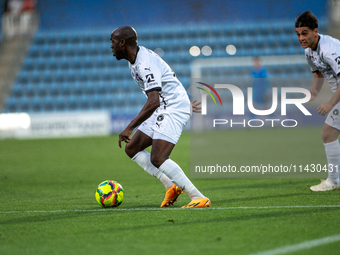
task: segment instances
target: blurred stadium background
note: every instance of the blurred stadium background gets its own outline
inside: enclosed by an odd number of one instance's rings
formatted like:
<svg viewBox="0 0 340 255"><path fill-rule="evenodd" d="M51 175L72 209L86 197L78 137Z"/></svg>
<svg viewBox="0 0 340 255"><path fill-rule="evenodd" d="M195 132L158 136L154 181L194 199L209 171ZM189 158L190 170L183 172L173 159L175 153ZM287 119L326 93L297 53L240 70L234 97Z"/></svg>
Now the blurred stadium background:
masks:
<svg viewBox="0 0 340 255"><path fill-rule="evenodd" d="M192 1L122 1L106 0L93 2L89 0L79 1L74 0L28 1L32 6L29 17L22 19L22 13L9 15L3 7L11 2L2 0L2 24L0 45L0 137L38 137L107 134L121 130L131 118L138 113L146 99L131 78L126 61L116 61L112 55L109 38L112 30L121 25L127 24L136 28L139 38L139 44L154 50L171 66L184 86L188 89L195 72L192 67L198 62L222 60L231 64L215 68L207 67L200 70L201 77L226 78L250 77L252 65L251 59L256 56L261 56L269 78L311 78L312 75L304 59L303 50L297 40L294 29L295 16L306 10L312 10L320 21L319 32L339 37L337 26L339 19L339 1L335 0L296 1L292 0L280 1L261 0L225 1L221 0L205 1L200 0Z"/></svg>

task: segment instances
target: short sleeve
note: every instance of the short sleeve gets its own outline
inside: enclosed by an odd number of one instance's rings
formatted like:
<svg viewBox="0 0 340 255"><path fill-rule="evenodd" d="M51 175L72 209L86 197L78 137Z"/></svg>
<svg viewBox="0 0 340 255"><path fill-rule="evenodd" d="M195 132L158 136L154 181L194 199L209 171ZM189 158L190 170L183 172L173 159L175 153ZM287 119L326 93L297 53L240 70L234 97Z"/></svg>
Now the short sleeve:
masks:
<svg viewBox="0 0 340 255"><path fill-rule="evenodd" d="M159 67L152 63L145 63L139 66L139 77L143 80L144 84L144 92L146 93L155 90L160 91L162 90L161 83L161 72L159 68Z"/></svg>

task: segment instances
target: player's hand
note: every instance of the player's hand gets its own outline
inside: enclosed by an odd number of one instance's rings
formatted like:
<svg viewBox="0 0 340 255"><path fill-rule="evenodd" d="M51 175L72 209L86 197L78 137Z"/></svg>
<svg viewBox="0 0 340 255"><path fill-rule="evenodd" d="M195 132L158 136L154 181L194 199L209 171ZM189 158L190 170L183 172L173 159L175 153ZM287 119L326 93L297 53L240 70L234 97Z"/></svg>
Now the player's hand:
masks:
<svg viewBox="0 0 340 255"><path fill-rule="evenodd" d="M122 145L121 147L121 142L123 141L127 143L129 143L131 134L132 134L133 130L134 129L131 129L127 127L127 128L124 129L119 135L119 146L121 149Z"/></svg>
<svg viewBox="0 0 340 255"><path fill-rule="evenodd" d="M195 103L198 101L196 100L195 100L191 102L192 110L193 112L197 113L201 113L201 107L197 107L201 104L201 102Z"/></svg>
<svg viewBox="0 0 340 255"><path fill-rule="evenodd" d="M317 108L318 113L324 116L325 115L331 111L333 107L333 105L332 104L328 102L329 103L325 103L321 105Z"/></svg>
<svg viewBox="0 0 340 255"><path fill-rule="evenodd" d="M316 98L318 94L318 91L313 87L310 88L311 97L309 101L306 103L308 104Z"/></svg>

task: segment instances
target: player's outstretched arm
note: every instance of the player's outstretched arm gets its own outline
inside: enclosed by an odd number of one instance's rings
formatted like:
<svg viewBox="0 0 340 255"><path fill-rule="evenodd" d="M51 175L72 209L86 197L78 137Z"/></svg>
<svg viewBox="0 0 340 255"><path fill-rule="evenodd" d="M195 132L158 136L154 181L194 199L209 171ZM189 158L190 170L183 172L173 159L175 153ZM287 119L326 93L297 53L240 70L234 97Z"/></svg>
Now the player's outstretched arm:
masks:
<svg viewBox="0 0 340 255"><path fill-rule="evenodd" d="M324 82L324 78L323 74L319 71L316 71L314 74L314 86L310 88L311 96L310 100L306 103L308 104L316 98L322 87Z"/></svg>
<svg viewBox="0 0 340 255"><path fill-rule="evenodd" d="M152 91L147 93L148 99L139 113L129 124L119 135L119 146L121 149L121 142L123 141L127 143L129 142L130 138L131 135L134 129L151 116L156 109L160 106L159 97L159 92L157 91Z"/></svg>
<svg viewBox="0 0 340 255"><path fill-rule="evenodd" d="M197 100L195 100L191 102L192 110L192 112L199 113L201 113L201 107L198 106L202 103L201 102L197 102Z"/></svg>

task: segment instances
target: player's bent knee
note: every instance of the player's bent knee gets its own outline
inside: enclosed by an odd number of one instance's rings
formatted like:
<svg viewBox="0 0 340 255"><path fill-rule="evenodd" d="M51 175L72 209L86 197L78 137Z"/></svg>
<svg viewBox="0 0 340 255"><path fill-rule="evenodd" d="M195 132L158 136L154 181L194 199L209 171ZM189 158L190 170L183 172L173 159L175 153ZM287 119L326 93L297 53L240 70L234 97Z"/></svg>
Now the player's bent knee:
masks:
<svg viewBox="0 0 340 255"><path fill-rule="evenodd" d="M153 165L158 168L165 162L165 160L169 159L168 158L164 158L157 155L151 155L151 156L150 160Z"/></svg>
<svg viewBox="0 0 340 255"><path fill-rule="evenodd" d="M129 143L127 143L125 147L125 153L131 158L133 158L139 151L136 150L136 147L133 146Z"/></svg>
<svg viewBox="0 0 340 255"><path fill-rule="evenodd" d="M327 132L327 130L323 130L322 135L321 135L323 143L329 143L334 141L338 139L338 133L332 132Z"/></svg>
<svg viewBox="0 0 340 255"><path fill-rule="evenodd" d="M336 138L338 137L334 137L327 134L322 134L322 139L323 143L330 143L338 139Z"/></svg>

